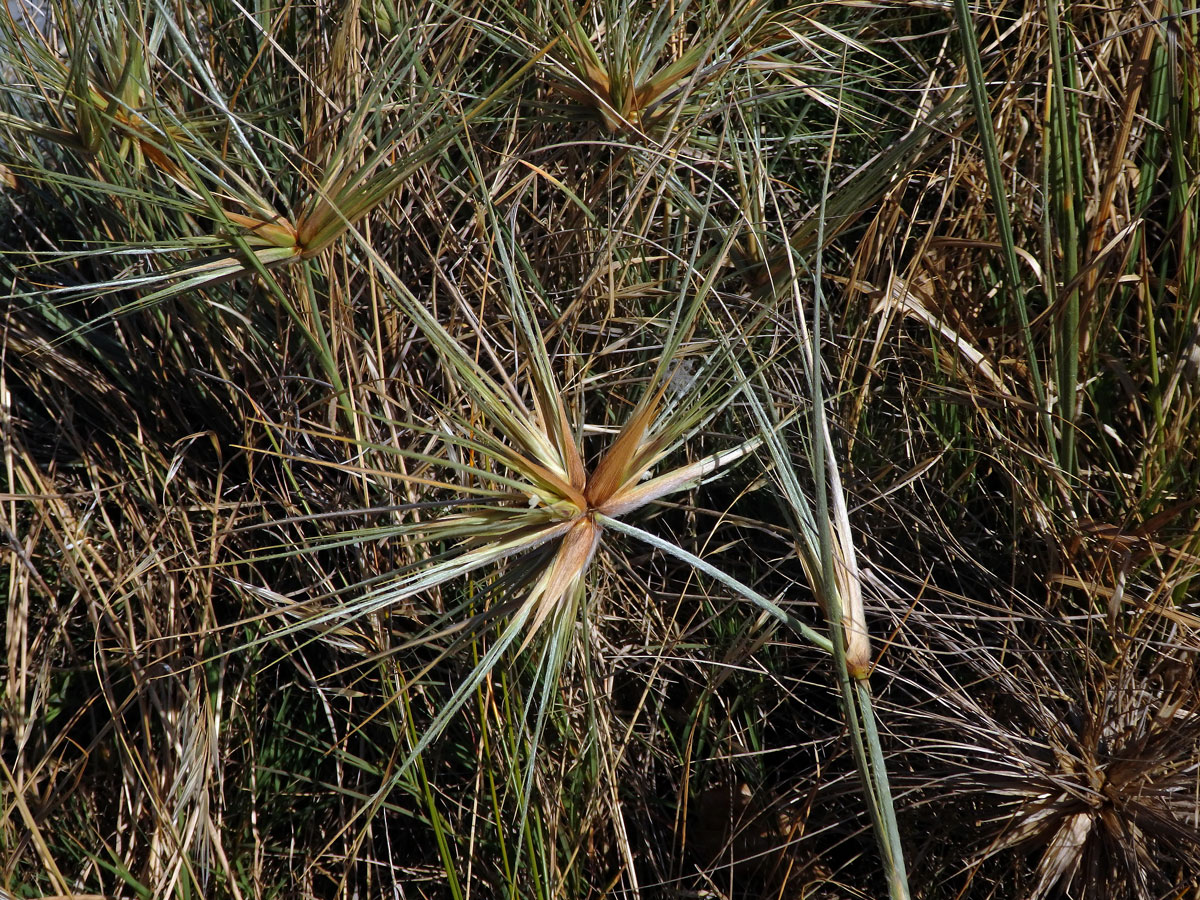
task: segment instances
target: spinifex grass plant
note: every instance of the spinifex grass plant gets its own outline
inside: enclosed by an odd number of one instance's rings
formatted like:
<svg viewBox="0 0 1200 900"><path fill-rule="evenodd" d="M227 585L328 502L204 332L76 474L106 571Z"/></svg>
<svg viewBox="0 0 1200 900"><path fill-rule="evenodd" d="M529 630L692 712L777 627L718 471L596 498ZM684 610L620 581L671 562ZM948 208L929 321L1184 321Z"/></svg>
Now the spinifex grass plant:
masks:
<svg viewBox="0 0 1200 900"><path fill-rule="evenodd" d="M959 894L997 890L1001 879L1030 898L1071 895L1141 898L1171 896L1194 875L1200 860L1200 833L1195 820L1194 792L1200 724L1195 676L1195 626L1169 606L1153 599L1107 634L1118 644L1102 659L1093 646L1097 637L1094 622L1043 621L1035 632L1027 626L1045 615L1035 604L1016 596L1000 609L977 603L977 617L955 621L943 613L940 598L928 597L897 631L906 659L900 671L907 712L896 709L912 753L911 781L919 794L917 815L959 818L972 841L950 859L930 858L938 879ZM1153 592L1154 573L1147 571L1132 590ZM1052 640L1056 653L1048 657L1043 646ZM1004 635L1005 643L993 643L990 634ZM1024 615L1002 621L1012 609Z"/></svg>
<svg viewBox="0 0 1200 900"><path fill-rule="evenodd" d="M535 741L587 593L589 568L605 533L614 530L639 537L699 567L798 629L826 650L830 643L746 586L687 552L620 521L665 496L691 487L758 447L760 437L664 471L655 469L724 411L738 389L726 352L693 356L694 326L712 291L712 275L691 278L687 261L676 302L662 313L665 331L657 364L618 429L601 429L609 444L589 467L582 427L573 411L590 405L586 394L568 404L537 317L544 300L527 280L528 260L503 223L494 219L490 252L499 260L515 344L502 351L457 295L454 301L474 332L468 343L451 335L377 258L372 262L452 374L461 407L435 406L437 426L418 428L412 423L390 423L430 445L422 450L339 439L352 451L351 460L325 462L340 471L366 476L380 496L390 495L389 483L450 494L445 514L370 530L371 539L390 537L412 548L413 567L396 578L353 596L354 586L345 589L317 614L308 602L279 610L301 619L260 639L273 641L313 628L332 638L359 619L410 605L415 598L441 594L468 578L467 599L433 621L411 644L439 641L465 631L452 646L472 639L480 627L502 620L500 635L417 741L395 777L404 773L492 672L509 647L528 648L545 628L540 699ZM346 531L304 552L364 539L369 535ZM533 554L534 565L518 564L497 580L485 571ZM487 596L492 599L486 610L467 619L464 612ZM475 359L478 352L496 363L491 373ZM295 441L285 428L275 442L282 446ZM408 677L416 685L428 669ZM510 373L504 359L520 360ZM293 464L302 458L284 454Z"/></svg>
<svg viewBox="0 0 1200 900"><path fill-rule="evenodd" d="M5 23L14 75L24 86L8 92L9 110L0 112L0 122L14 138L12 174L50 190L73 190L97 204L106 227L105 247L47 253L47 258L78 262L118 254L130 264L115 278L36 289L29 297L51 297L62 306L106 297L111 306L106 316L93 313L80 329L179 297L255 319L245 305L221 296L221 285L253 275L301 334L340 401L346 403L344 380L314 282L331 277L328 262L317 259L356 224L390 200L411 176L445 153L454 136L521 78L519 65L467 110L447 100L446 93L460 74L461 60L430 77L425 67L446 62L445 54L423 61L430 48L397 36L382 54L377 75L339 116L312 115L304 128L265 128L271 98L247 112L253 92L240 82L231 96L212 62L194 51L191 36L204 29L196 11L133 2L99 11L57 11L45 31L66 34L72 53L60 57L47 36ZM42 165L45 141L68 151L60 168ZM393 103L387 94L398 85L411 86L406 103ZM309 76L306 87L320 97L323 89ZM279 267L297 266L291 278L278 275ZM123 300L126 291L137 291L136 301Z"/></svg>
<svg viewBox="0 0 1200 900"><path fill-rule="evenodd" d="M757 313L738 325L739 341L708 338L706 355L694 355L699 320L719 334L722 327L706 311L736 232L712 244L702 221L695 228L682 219L675 227L691 257L674 261L678 285L674 305L654 314L662 334L657 363L594 465L587 465L580 413L596 406L591 391L573 385L570 403L554 370L554 356L575 357L566 339L553 355L538 318L554 311L520 243L485 197L476 206L489 224L481 251L500 275L488 329L455 283L437 272L461 325L458 337L428 311L365 241L360 244L374 270L434 350L453 387L452 404L434 400L429 425L384 421L393 432L411 433L427 445L422 450L330 436L350 449L350 459L336 461L279 453L290 464L313 462L366 478L368 495L391 496L389 483L449 496L413 507L423 513L417 521L337 534L298 553L389 537L408 548L412 564L392 578L343 587L326 597L323 610L277 598L280 613L298 620L259 639L272 642L313 629L334 643L357 621L434 596L461 595L402 648L451 641L438 661L497 622L499 634L437 712L363 812L370 814L504 660L506 651L540 645L530 741L537 747L588 591L588 571L606 531L639 539L710 576L756 604L838 660L851 730L894 897L908 894L898 834L867 688L870 654L846 507L835 479L832 491L836 533L829 532L827 508L809 509L778 434L782 426L762 405L754 385L763 376L749 346L769 316ZM801 523L800 559L830 618L833 638L824 638L737 579L683 548L623 521L623 517L705 478L766 442L777 470L786 467L785 491ZM651 470L724 411L733 398L746 391L759 435L733 448L657 474ZM812 423L822 449L813 456L822 473L833 454L827 429L820 415ZM536 771L533 752L519 794L523 823ZM293 445L300 433L284 426L273 441L278 446ZM421 685L432 663L406 675L408 689ZM500 328L512 331L511 344L499 342ZM447 513L428 515L441 504Z"/></svg>
<svg viewBox="0 0 1200 900"><path fill-rule="evenodd" d="M770 9L755 0L741 0L727 9L709 8L687 2L673 6L653 5L631 9L628 4L605 2L580 6L555 2L540 12L546 20L514 7L507 10L517 34L531 48L552 47L543 66L559 93L583 108L594 110L609 132L634 134L655 131L658 126L680 118L685 104L692 112L712 113L714 94L731 68L751 63L757 56L763 65L780 61L769 53L773 42L787 39L786 26L774 20Z"/></svg>

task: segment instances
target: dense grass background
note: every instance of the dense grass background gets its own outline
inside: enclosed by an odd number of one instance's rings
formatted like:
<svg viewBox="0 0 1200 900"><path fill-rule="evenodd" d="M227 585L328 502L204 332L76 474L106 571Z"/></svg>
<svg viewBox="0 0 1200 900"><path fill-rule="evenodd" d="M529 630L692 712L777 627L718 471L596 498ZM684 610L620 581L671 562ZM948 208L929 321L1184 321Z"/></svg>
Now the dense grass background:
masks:
<svg viewBox="0 0 1200 900"><path fill-rule="evenodd" d="M0 731L0 894L16 897L683 897L1186 898L1200 893L1200 277L1200 18L1178 1L1133 5L616 2L256 4L127 0L48 4L40 21L15 0L0 18L0 269L4 674Z"/></svg>

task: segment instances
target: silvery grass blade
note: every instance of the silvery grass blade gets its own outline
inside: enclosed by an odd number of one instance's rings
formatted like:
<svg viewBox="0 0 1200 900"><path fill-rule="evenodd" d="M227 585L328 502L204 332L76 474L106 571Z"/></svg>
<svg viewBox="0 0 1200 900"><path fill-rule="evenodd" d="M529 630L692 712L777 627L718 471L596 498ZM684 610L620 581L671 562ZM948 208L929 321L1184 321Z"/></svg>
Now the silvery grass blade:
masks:
<svg viewBox="0 0 1200 900"><path fill-rule="evenodd" d="M151 288L149 292L79 326L81 332L98 328L107 321L152 307L172 297L224 283L246 274L249 267L246 257L217 255L206 259L145 275L131 275L81 286L63 287L27 293L21 296L41 297L68 302L86 298L94 298L134 289L143 290ZM258 265L265 269L294 259L295 252L287 248L258 248L251 253ZM90 253L86 255L131 256L138 258L146 254L125 248L110 254ZM161 247L155 249L152 255L158 257L170 252Z"/></svg>
<svg viewBox="0 0 1200 900"><path fill-rule="evenodd" d="M723 584L736 594L754 604L780 622L789 626L813 646L828 653L833 653L833 645L830 640L790 614L776 603L712 564L673 543L620 520L602 515L597 518L606 527L635 538L688 564L700 572Z"/></svg>
<svg viewBox="0 0 1200 900"><path fill-rule="evenodd" d="M536 667L535 688L529 694L524 707L522 721L527 724L532 720L526 753L527 757L517 810L518 827L515 843L514 866L518 867L525 848L525 837L529 816L529 807L535 792L535 780L542 738L551 713L551 703L546 700L557 695L563 670L577 643L575 632L580 609L585 602L586 586L582 579L577 579L571 588L566 602L554 611L555 620L542 644ZM511 886L511 896L517 896L517 888L515 882Z"/></svg>
<svg viewBox="0 0 1200 900"><path fill-rule="evenodd" d="M401 423L378 417L380 423L401 427L407 432L429 438L444 446L448 452L442 455L302 428L278 428L279 433L308 436L340 444L352 450L354 457L344 460L324 460L275 451L258 451L265 454L304 462L341 471L369 476L381 483L390 481L446 490L501 502L519 500L532 506L552 506L563 499L582 502L581 496L558 474L519 454L499 438L484 431L487 421L468 423L447 411L443 414L448 426L438 429L407 422ZM457 478L424 476L353 461L371 455L378 459L401 458L453 474ZM486 468L459 459L459 454L476 454L480 460L493 460L499 466ZM498 488L509 488L511 493L500 492Z"/></svg>
<svg viewBox="0 0 1200 900"><path fill-rule="evenodd" d="M904 861L886 767L876 728L868 680L871 669L871 653L852 535L830 437L823 415L815 418L814 432L802 441L816 475L817 467L828 468L828 478L816 477L819 492L828 490L832 503L823 503L819 494L816 510L803 492L791 452L782 439L780 427L752 385L743 390L772 462L772 468L796 527L796 550L810 584L825 612L830 630L830 645L839 681L847 727L862 786L880 846L892 898L909 897ZM822 402L820 389L813 385L814 405ZM819 442L822 451L812 452L812 445ZM766 392L766 384L757 389Z"/></svg>
<svg viewBox="0 0 1200 900"><path fill-rule="evenodd" d="M251 642L250 646L308 631L343 627L347 624L390 608L402 607L408 599L434 591L465 576L514 556L524 554L567 534L571 528L571 523L558 521L523 529L514 529L502 537L487 541L462 552L451 554L443 560L416 570L394 581L368 591L348 600L340 600L336 606L326 611L308 615L300 621L277 629ZM530 613L529 604L522 604L523 615Z"/></svg>
<svg viewBox="0 0 1200 900"><path fill-rule="evenodd" d="M804 270L814 283L812 302L807 302L800 287L802 260L795 247L795 236L785 239L784 215L770 207L779 201L768 177L759 141L753 140L738 147L743 192L760 198L752 207L761 220L745 222L746 229L765 239L772 230L786 243L779 262L773 265L766 305L794 336L768 358L750 341L737 341L739 352L732 351L736 339L714 319L712 329L726 343L742 394L767 453L804 574L825 615L842 706L861 785L880 850L889 890L894 898L908 897L907 879L884 757L878 738L869 685L872 660L855 544L826 412L822 356L822 328L827 314L822 296L822 248L826 245L827 198L838 198L846 191L830 192L830 155L820 201L813 217L815 257L812 270ZM803 398L793 398L797 413L777 409L779 393L770 373L794 353L790 368L799 371ZM803 487L797 467L797 457L807 469L813 485L811 500ZM794 448L786 442L784 426L803 421ZM766 225L778 214L777 223L770 231Z"/></svg>
<svg viewBox="0 0 1200 900"><path fill-rule="evenodd" d="M487 210L492 226L504 238L494 242L511 296L508 306L518 325L519 345L526 359L537 421L557 455L556 461L572 490L572 499L582 498L587 476L579 449L580 434L572 427L558 379L554 373L550 356L546 350L546 342L526 289L526 280L530 281L530 289L539 296L545 296L544 288L537 282L533 268L493 206L489 203Z"/></svg>
<svg viewBox="0 0 1200 900"><path fill-rule="evenodd" d="M824 313L820 285L822 239L817 244L811 326L801 314L794 316L804 376L811 401L808 430L800 435L800 448L815 481L815 502L810 502L802 488L792 452L784 442L776 415L761 398L771 394L759 368L757 388L747 379L742 393L755 419L772 462L772 469L796 528L795 548L812 590L820 602L827 618L845 719L863 790L880 849L890 894L896 900L910 896L905 865L884 758L875 723L870 690L871 652L854 542L826 415L820 353L820 327ZM794 269L790 282L795 308L804 309Z"/></svg>

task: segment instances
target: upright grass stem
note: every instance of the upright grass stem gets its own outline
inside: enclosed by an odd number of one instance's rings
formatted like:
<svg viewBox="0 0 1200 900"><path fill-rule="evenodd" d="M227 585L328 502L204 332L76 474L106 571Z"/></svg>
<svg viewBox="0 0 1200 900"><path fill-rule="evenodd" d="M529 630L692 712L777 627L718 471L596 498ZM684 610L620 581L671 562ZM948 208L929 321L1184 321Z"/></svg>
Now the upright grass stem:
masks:
<svg viewBox="0 0 1200 900"><path fill-rule="evenodd" d="M1080 267L1077 213L1077 191L1080 161L1078 129L1071 124L1077 119L1068 100L1067 81L1075 82L1074 66L1069 72L1062 51L1063 37L1058 8L1058 0L1048 0L1046 7L1052 78L1049 112L1051 119L1047 132L1051 137L1049 169L1051 174L1049 197L1055 212L1054 216L1061 256L1061 283L1067 286L1066 296L1056 299L1062 306L1057 345L1058 357L1056 367L1058 375L1057 407L1062 433L1058 462L1069 476L1075 473L1075 427L1078 392L1078 365L1080 349L1080 294L1076 279Z"/></svg>
<svg viewBox="0 0 1200 900"><path fill-rule="evenodd" d="M1052 459L1059 462L1059 449L1048 406L1023 286L1000 157L989 104L977 39L972 19L969 0L954 0L954 6L980 138L981 146L996 217L996 225L1002 247L1007 290L1011 305L1018 317L1034 394L1038 405L1039 417Z"/></svg>
<svg viewBox="0 0 1200 900"><path fill-rule="evenodd" d="M811 403L810 453L815 486L817 545L821 581L816 590L823 600L832 643L836 676L841 693L843 714L851 741L852 751L879 847L891 900L908 900L910 895L905 864L885 761L875 725L869 682L869 646L854 551L840 480L834 460L826 414L821 362L822 330L825 314L823 286L823 257L826 210L839 117L835 125L826 161L817 219L818 237L814 262L810 341L806 357ZM836 543L829 501L832 495L838 528ZM776 459L776 466L790 464L790 460Z"/></svg>

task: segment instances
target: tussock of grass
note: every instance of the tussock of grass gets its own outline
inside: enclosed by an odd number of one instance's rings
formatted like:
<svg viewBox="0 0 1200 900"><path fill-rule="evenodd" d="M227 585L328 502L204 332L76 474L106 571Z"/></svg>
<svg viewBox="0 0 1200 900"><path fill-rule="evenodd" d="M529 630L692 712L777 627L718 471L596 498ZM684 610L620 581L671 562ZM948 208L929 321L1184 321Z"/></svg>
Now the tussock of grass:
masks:
<svg viewBox="0 0 1200 900"><path fill-rule="evenodd" d="M370 4L262 7L127 1L48 7L46 21L0 14L0 252L4 674L0 734L0 889L13 896L212 897L906 897L1183 897L1200 866L1195 784L1200 763L1197 325L1197 20L1176 2L1129 9L676 3Z"/></svg>

